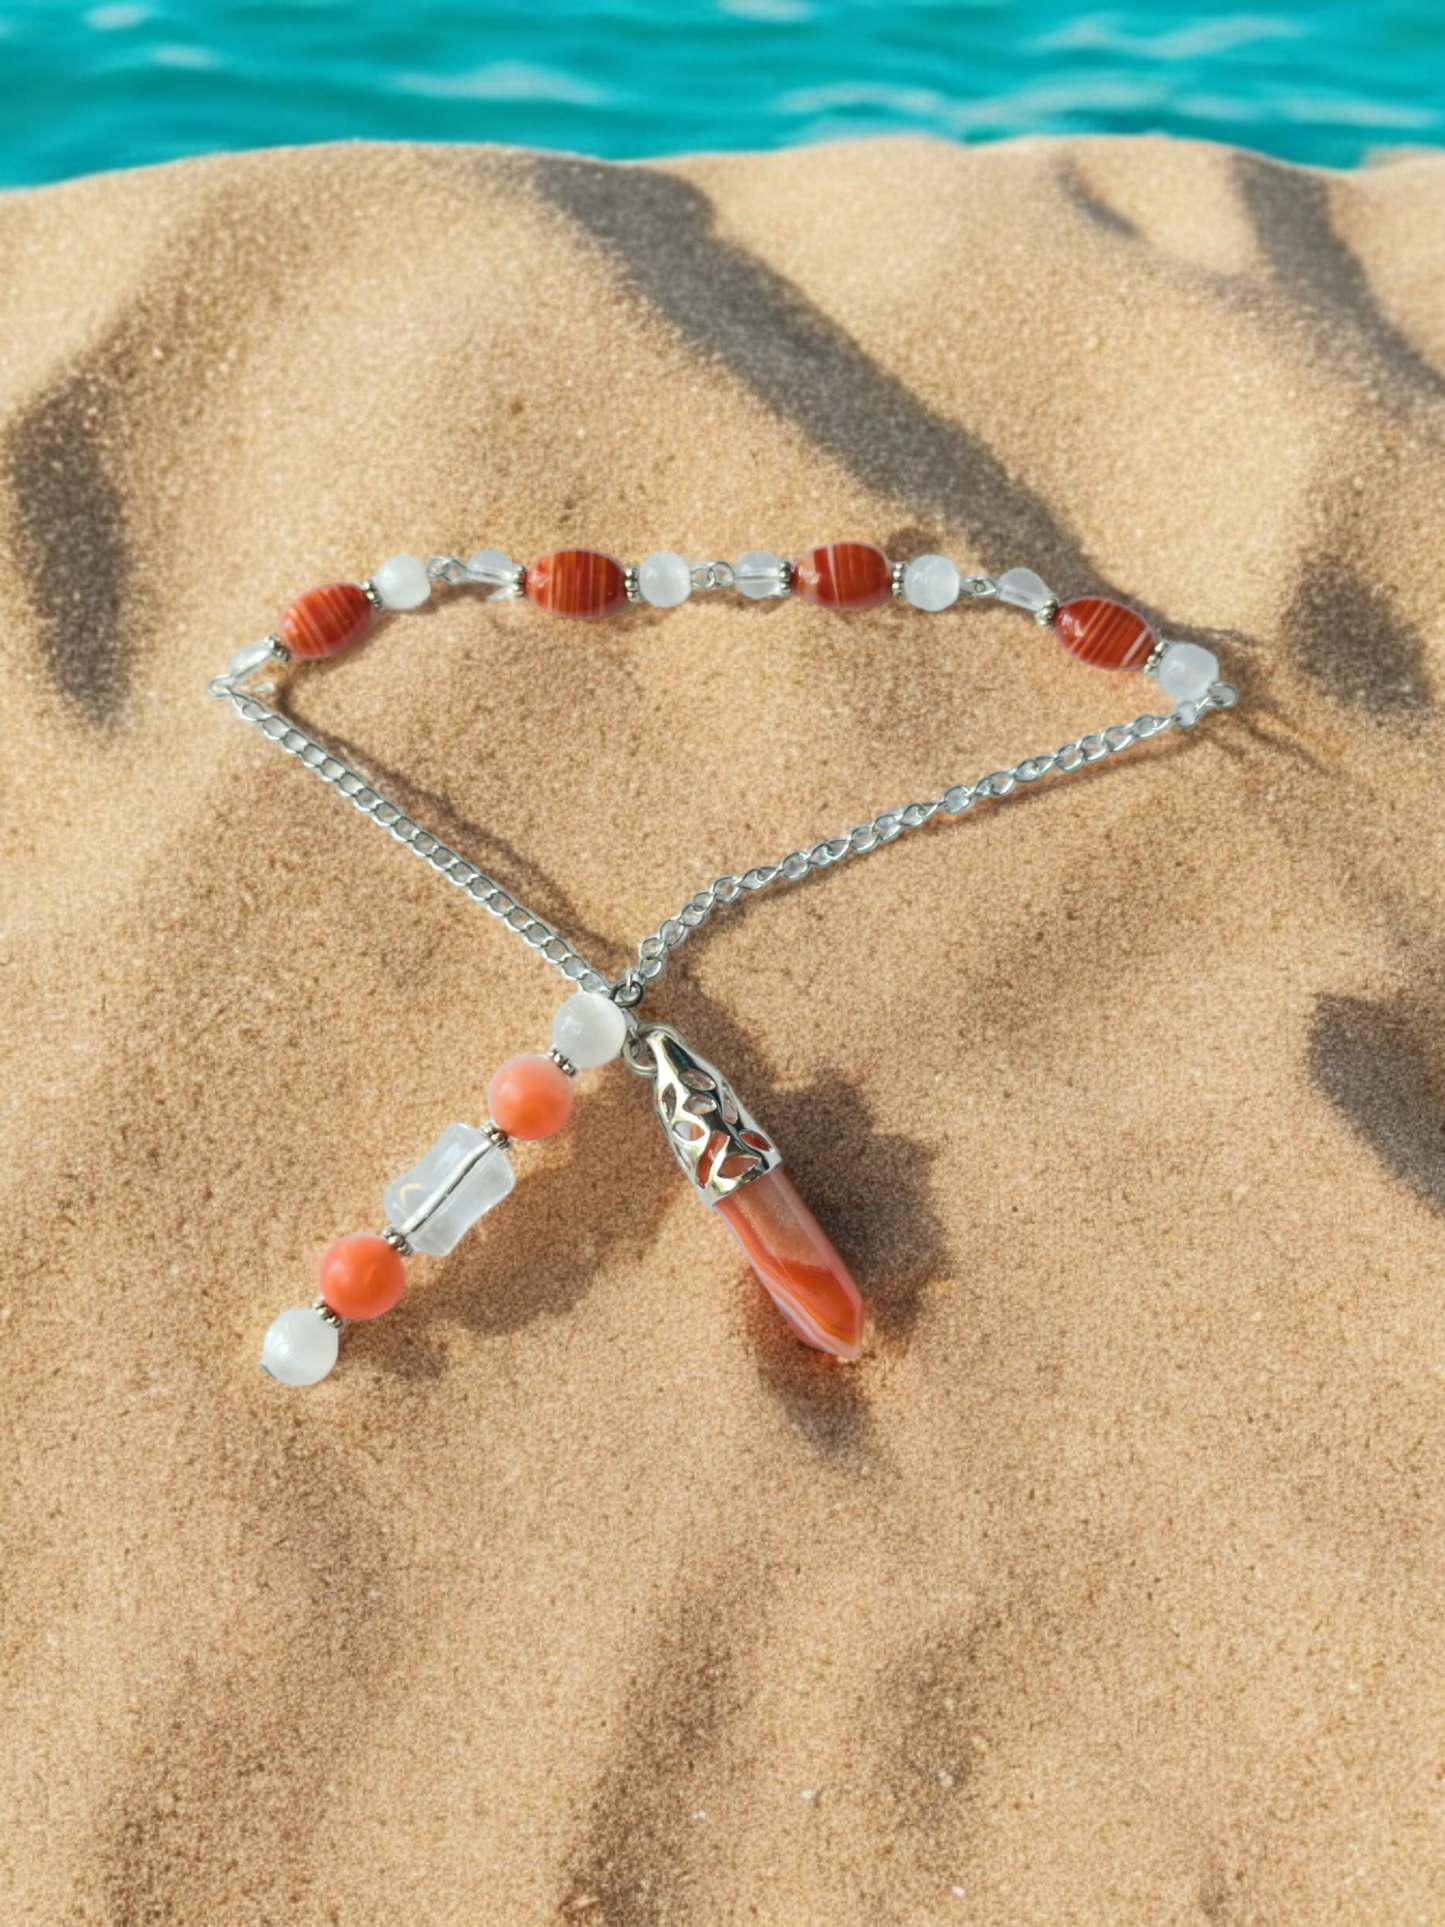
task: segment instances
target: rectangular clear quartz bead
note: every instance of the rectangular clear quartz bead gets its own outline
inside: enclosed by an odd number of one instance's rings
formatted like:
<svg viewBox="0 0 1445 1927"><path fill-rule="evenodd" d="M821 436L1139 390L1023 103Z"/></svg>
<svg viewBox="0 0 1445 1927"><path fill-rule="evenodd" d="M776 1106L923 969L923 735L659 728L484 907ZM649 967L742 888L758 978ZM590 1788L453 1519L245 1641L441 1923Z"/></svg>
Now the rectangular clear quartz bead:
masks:
<svg viewBox="0 0 1445 1927"><path fill-rule="evenodd" d="M390 1224L405 1235L417 1251L436 1256L447 1255L476 1220L511 1191L516 1178L509 1158L484 1131L461 1122L450 1125L422 1159L385 1188L382 1207Z"/></svg>

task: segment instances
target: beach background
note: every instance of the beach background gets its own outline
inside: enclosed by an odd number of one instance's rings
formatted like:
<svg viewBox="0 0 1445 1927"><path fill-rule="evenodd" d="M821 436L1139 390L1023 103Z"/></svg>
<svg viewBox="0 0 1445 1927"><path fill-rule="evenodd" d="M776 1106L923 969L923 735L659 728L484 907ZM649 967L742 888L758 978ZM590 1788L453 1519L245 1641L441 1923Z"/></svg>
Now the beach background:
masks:
<svg viewBox="0 0 1445 1927"><path fill-rule="evenodd" d="M113 1927L933 1927L1278 1927L1445 1922L1445 787L1445 302L1438 29L1420 8L1191 16L774 5L534 11L524 23L459 9L7 7L0 253L0 1142L9 1224L0 1315L0 1922ZM519 1161L517 1191L445 1260L413 1259L402 1305L346 1337L332 1377L293 1392L256 1369L267 1324L313 1294L316 1259L455 1118L479 1122L493 1067L546 1041L562 978L207 694L206 683L301 591L409 551L783 553L842 536L1119 596L1220 657L1237 709L721 913L678 952L647 1003L730 1074L857 1275L872 1317L864 1358L845 1369L799 1347L676 1169L635 1077L587 1074L568 1130ZM997 604L848 615L719 595L584 626L458 591L281 685L280 703L614 973L698 885L1160 704L1155 683L1089 669Z"/></svg>

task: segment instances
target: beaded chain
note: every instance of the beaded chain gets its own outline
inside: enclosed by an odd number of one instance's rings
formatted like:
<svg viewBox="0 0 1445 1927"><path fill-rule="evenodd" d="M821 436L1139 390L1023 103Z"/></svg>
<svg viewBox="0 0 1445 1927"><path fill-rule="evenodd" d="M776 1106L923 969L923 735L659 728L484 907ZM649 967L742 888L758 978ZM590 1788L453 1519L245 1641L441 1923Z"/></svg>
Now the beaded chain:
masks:
<svg viewBox="0 0 1445 1927"><path fill-rule="evenodd" d="M290 602L275 633L240 649L208 689L523 939L575 986L554 1017L550 1050L509 1059L490 1080L485 1124L452 1123L420 1161L383 1190L383 1230L345 1235L323 1253L314 1303L283 1313L265 1334L262 1368L286 1385L315 1385L336 1363L341 1328L391 1309L405 1289L405 1259L417 1253L442 1256L516 1183L509 1154L515 1143L551 1137L570 1117L577 1073L620 1057L652 1083L656 1111L674 1154L700 1196L720 1210L783 1316L807 1345L844 1360L860 1356L865 1322L863 1301L847 1267L781 1168L781 1155L715 1067L688 1047L671 1025L640 1022L636 1010L677 947L721 905L875 849L942 812L954 816L1054 774L1068 774L1238 702L1207 648L1160 638L1142 615L1110 597L1084 595L1060 601L1031 569L967 578L941 554L894 562L871 543L844 541L815 547L793 561L762 551L697 564L663 551L632 567L598 551L560 550L522 567L491 548L469 558L394 556L361 582L330 582ZM879 815L843 834L713 881L638 943L637 961L612 980L500 884L420 825L328 747L262 699L275 685L251 680L273 664L329 658L361 641L385 613L416 610L439 588L471 585L565 618L599 620L641 603L666 610L699 593L730 589L751 600L796 594L826 609L861 612L900 597L920 611L939 612L961 600L993 598L1027 612L1084 664L1150 673L1172 706L1080 737L1062 747Z"/></svg>

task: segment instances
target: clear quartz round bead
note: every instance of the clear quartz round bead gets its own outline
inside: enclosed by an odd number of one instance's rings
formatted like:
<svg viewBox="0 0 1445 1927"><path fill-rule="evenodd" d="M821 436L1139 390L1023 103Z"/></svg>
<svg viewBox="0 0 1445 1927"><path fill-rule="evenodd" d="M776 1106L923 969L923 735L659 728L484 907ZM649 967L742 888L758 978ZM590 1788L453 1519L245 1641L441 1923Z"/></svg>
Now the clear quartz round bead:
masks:
<svg viewBox="0 0 1445 1927"><path fill-rule="evenodd" d="M627 1021L622 1010L610 997L597 993L579 991L562 1004L554 1015L551 1034L553 1047L579 1069L596 1068L609 1062L619 1055L627 1033Z"/></svg>
<svg viewBox="0 0 1445 1927"><path fill-rule="evenodd" d="M269 1328L263 1342L261 1368L278 1382L292 1386L308 1386L320 1382L336 1364L339 1351L339 1335L336 1327L312 1308L298 1307L282 1313Z"/></svg>
<svg viewBox="0 0 1445 1927"><path fill-rule="evenodd" d="M1219 662L1212 652L1198 645L1185 642L1170 642L1165 647L1155 671L1158 682L1165 693L1177 702L1196 702L1206 696L1211 685L1219 679Z"/></svg>
<svg viewBox="0 0 1445 1927"><path fill-rule="evenodd" d="M415 609L428 601L431 594L431 581L425 564L411 554L403 553L389 559L374 572L372 581L385 607L389 610L401 611Z"/></svg>
<svg viewBox="0 0 1445 1927"><path fill-rule="evenodd" d="M673 552L659 552L648 557L638 568L638 590L645 601L658 608L673 608L686 600L691 593L692 583L691 569L684 557Z"/></svg>
<svg viewBox="0 0 1445 1927"><path fill-rule="evenodd" d="M740 556L735 566L735 586L744 595L754 600L784 592L785 562L772 552L752 551Z"/></svg>
<svg viewBox="0 0 1445 1927"><path fill-rule="evenodd" d="M903 580L903 595L912 605L922 610L936 612L950 607L959 597L961 586L960 573L955 565L943 555L929 554L916 558L906 565Z"/></svg>

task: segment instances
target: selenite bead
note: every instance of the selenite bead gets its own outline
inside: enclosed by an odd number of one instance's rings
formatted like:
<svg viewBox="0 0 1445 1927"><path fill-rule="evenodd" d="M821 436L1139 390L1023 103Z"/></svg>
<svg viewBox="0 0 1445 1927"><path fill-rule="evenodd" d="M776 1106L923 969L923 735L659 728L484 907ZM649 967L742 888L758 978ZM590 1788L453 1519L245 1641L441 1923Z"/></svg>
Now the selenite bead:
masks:
<svg viewBox="0 0 1445 1927"><path fill-rule="evenodd" d="M849 540L814 547L793 563L792 584L794 592L821 606L848 612L872 608L890 600L893 594L892 566L885 552L873 545Z"/></svg>
<svg viewBox="0 0 1445 1927"><path fill-rule="evenodd" d="M567 1122L573 1106L574 1083L554 1061L545 1055L530 1054L514 1057L502 1065L492 1077L488 1090L488 1106L493 1122L510 1136L522 1140L539 1140L551 1136Z"/></svg>
<svg viewBox="0 0 1445 1927"><path fill-rule="evenodd" d="M425 564L413 555L403 553L389 559L374 572L371 580L387 609L397 611L413 610L427 602L431 594L431 580Z"/></svg>
<svg viewBox="0 0 1445 1927"><path fill-rule="evenodd" d="M806 1344L850 1363L860 1355L865 1322L864 1301L845 1263L781 1168L775 1168L720 1199L717 1206L783 1316Z"/></svg>
<svg viewBox="0 0 1445 1927"><path fill-rule="evenodd" d="M1198 645L1184 642L1170 642L1164 649L1155 672L1159 683L1164 692L1176 701L1199 701L1207 694L1211 685L1219 679L1219 662L1212 652Z"/></svg>
<svg viewBox="0 0 1445 1927"><path fill-rule="evenodd" d="M310 1307L297 1307L282 1313L269 1328L264 1338L261 1359L262 1369L278 1382L292 1386L306 1386L318 1383L333 1369L339 1353L339 1335L336 1327Z"/></svg>
<svg viewBox="0 0 1445 1927"><path fill-rule="evenodd" d="M936 612L950 607L959 597L961 586L959 569L947 558L933 553L910 560L904 571L903 590L905 598L914 606L922 610Z"/></svg>
<svg viewBox="0 0 1445 1927"><path fill-rule="evenodd" d="M357 1233L342 1237L330 1246L320 1259L318 1293L330 1310L347 1319L368 1319L390 1310L399 1300L405 1287L405 1267L401 1255L387 1239L373 1233Z"/></svg>
<svg viewBox="0 0 1445 1927"><path fill-rule="evenodd" d="M592 551L560 551L543 556L527 566L524 579L525 596L550 613L571 618L596 619L617 613L629 606L623 566L610 556Z"/></svg>
<svg viewBox="0 0 1445 1927"><path fill-rule="evenodd" d="M1036 573L1028 569L1020 568L1007 571L997 579L997 594L1000 601L1036 613L1056 600L1049 588Z"/></svg>
<svg viewBox="0 0 1445 1927"><path fill-rule="evenodd" d="M638 587L643 598L651 605L662 608L676 607L687 599L692 589L691 569L684 557L673 552L659 552L648 557L638 568Z"/></svg>
<svg viewBox="0 0 1445 1927"><path fill-rule="evenodd" d="M1096 667L1118 670L1141 669L1155 648L1155 635L1149 624L1134 611L1110 598L1084 597L1065 602L1049 620L1066 649L1081 661Z"/></svg>
<svg viewBox="0 0 1445 1927"><path fill-rule="evenodd" d="M281 617L280 632L293 657L313 659L328 657L357 642L371 630L378 618L378 612L360 585L336 582L310 590L292 602Z"/></svg>
<svg viewBox="0 0 1445 1927"><path fill-rule="evenodd" d="M382 1206L389 1222L404 1233L417 1252L440 1257L450 1252L468 1229L515 1187L515 1175L509 1158L484 1131L463 1122L450 1125L417 1164L385 1187Z"/></svg>
<svg viewBox="0 0 1445 1927"><path fill-rule="evenodd" d="M618 1057L627 1033L627 1020L621 1008L609 997L602 994L579 991L560 1006L553 1018L551 1032L553 1047L580 1069L600 1067Z"/></svg>
<svg viewBox="0 0 1445 1927"><path fill-rule="evenodd" d="M734 570L735 586L742 595L751 599L761 599L783 592L784 560L771 552L749 551L740 556Z"/></svg>

